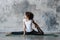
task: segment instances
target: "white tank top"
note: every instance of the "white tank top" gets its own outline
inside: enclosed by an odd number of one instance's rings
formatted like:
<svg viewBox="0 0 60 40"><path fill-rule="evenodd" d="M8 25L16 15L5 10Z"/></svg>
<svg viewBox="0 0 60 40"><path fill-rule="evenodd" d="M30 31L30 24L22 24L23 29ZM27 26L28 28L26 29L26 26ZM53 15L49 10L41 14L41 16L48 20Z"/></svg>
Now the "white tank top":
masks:
<svg viewBox="0 0 60 40"><path fill-rule="evenodd" d="M26 21L26 19L23 19L24 24L25 22L26 28L26 32L31 32L33 30L32 27L32 20Z"/></svg>

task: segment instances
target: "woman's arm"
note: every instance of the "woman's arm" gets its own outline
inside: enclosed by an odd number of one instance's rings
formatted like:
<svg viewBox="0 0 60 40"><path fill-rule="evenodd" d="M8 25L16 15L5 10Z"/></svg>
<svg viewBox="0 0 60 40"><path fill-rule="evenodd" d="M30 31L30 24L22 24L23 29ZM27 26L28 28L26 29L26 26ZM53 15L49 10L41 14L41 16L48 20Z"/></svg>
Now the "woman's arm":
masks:
<svg viewBox="0 0 60 40"><path fill-rule="evenodd" d="M43 32L40 28L38 24L33 20L33 24L35 25L35 28L37 28L38 32Z"/></svg>
<svg viewBox="0 0 60 40"><path fill-rule="evenodd" d="M24 31L23 35L25 35L26 29L25 23L23 21L23 31L24 29L23 33Z"/></svg>

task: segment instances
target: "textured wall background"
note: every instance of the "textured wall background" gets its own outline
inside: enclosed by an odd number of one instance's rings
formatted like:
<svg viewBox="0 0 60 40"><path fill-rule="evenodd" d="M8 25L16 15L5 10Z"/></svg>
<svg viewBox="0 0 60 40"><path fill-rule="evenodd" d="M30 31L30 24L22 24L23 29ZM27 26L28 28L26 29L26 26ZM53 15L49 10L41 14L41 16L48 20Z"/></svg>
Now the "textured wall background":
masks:
<svg viewBox="0 0 60 40"><path fill-rule="evenodd" d="M24 12L29 11L33 12L35 16L35 18L34 18L37 23L38 23L41 28L45 33L54 32L60 32L60 0L0 0L0 32L6 32L17 31L21 31L22 29L22 23Z"/></svg>

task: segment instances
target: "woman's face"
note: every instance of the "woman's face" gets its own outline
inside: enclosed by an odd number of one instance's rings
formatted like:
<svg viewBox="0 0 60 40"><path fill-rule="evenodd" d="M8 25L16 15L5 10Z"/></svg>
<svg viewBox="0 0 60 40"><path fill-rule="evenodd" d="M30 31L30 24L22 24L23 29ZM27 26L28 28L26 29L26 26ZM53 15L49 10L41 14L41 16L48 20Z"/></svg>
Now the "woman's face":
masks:
<svg viewBox="0 0 60 40"><path fill-rule="evenodd" d="M29 19L28 18L25 14L24 17L25 19Z"/></svg>

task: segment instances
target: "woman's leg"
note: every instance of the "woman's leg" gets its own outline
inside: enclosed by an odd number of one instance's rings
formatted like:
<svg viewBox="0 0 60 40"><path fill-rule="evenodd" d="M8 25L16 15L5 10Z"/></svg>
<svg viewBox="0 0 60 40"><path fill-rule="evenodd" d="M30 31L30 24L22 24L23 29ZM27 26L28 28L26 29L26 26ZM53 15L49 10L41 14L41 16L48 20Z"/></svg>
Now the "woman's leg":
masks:
<svg viewBox="0 0 60 40"><path fill-rule="evenodd" d="M44 34L43 30L42 32L38 32L34 30L31 32L26 32L26 35L44 35ZM10 32L12 33L5 35L7 36L12 35L10 34L15 35L23 35L23 31L19 32Z"/></svg>
<svg viewBox="0 0 60 40"><path fill-rule="evenodd" d="M23 31L19 32L11 32L11 34L16 35L22 35L23 33Z"/></svg>
<svg viewBox="0 0 60 40"><path fill-rule="evenodd" d="M44 35L44 32L39 32L36 34Z"/></svg>
<svg viewBox="0 0 60 40"><path fill-rule="evenodd" d="M40 31L42 32L38 32L34 30L31 32L31 35L44 35L44 32Z"/></svg>
<svg viewBox="0 0 60 40"><path fill-rule="evenodd" d="M38 34L43 35L44 35L44 32L38 27L37 26L38 32Z"/></svg>

